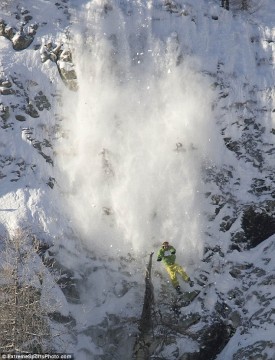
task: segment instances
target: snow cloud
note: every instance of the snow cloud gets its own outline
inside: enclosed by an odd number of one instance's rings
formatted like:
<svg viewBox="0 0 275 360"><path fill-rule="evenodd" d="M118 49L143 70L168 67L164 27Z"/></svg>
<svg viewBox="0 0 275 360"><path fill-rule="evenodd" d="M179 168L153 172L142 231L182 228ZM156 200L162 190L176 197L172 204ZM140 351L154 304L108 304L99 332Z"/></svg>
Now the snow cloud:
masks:
<svg viewBox="0 0 275 360"><path fill-rule="evenodd" d="M185 58L177 34L171 30L169 36L156 36L150 26L140 26L138 11L132 23L108 21L114 28L105 28L104 18L90 5L86 11L85 28L81 28L74 44L79 86L78 93L64 93L65 122L63 131L66 135L60 144L58 151L62 180L69 211L77 228L92 247L106 250L123 249L149 252L155 250L163 240L169 240L189 257L197 257L202 251L204 225L200 202L204 196L200 172L203 161L215 161L216 145L215 127L211 112L212 96L209 83L203 75L198 73L193 59ZM113 17L121 19L122 15L118 9L113 9Z"/></svg>

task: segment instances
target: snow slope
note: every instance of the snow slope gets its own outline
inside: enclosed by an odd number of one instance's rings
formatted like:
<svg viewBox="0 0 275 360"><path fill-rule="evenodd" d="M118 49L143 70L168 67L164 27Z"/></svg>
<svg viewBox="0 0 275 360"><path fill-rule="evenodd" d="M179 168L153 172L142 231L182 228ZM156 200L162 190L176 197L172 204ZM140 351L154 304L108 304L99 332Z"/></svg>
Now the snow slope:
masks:
<svg viewBox="0 0 275 360"><path fill-rule="evenodd" d="M218 1L142 1L111 0L75 1L18 0L13 2L5 1L0 5L1 16L9 26L27 29L32 23L38 25L34 41L26 50L15 51L7 38L0 36L1 76L1 114L0 225L1 235L13 234L19 226L27 229L48 244L58 263L71 271L78 286L79 298L64 305L63 316L71 314L75 321L76 338L65 339L66 351L75 353L77 359L131 359L144 290L144 269L151 251L156 251L162 241L169 240L177 247L177 259L195 279L206 273L209 286L204 289L195 284L202 294L186 310L185 314L200 313L207 321L219 303L227 305L231 312L238 311L241 319L236 331L217 359L233 359L248 358L245 348L266 340L266 359L274 359L274 292L272 288L274 236L253 249L242 252L232 249L232 237L241 230L241 217L246 206L274 201L274 67L275 33L274 23L275 3L269 0L253 5L249 12L223 10ZM41 62L41 44L50 42L71 49L77 75L78 91L71 91L61 79L56 64L49 60ZM158 298L167 284L167 275L159 264L153 263L155 293ZM173 346L157 353L167 359L175 359ZM227 295L234 287L241 290L239 302ZM179 341L180 357L190 340L183 337ZM31 103L37 108L37 117L25 111ZM266 309L254 320L253 316L264 305ZM264 180L265 190L257 191L260 182ZM261 268L265 274L254 273L253 268ZM194 326L193 332L204 326L200 323ZM237 268L242 273L236 277L232 276ZM8 105L10 117L3 116ZM65 300L59 295L61 304ZM191 346L189 352L197 348Z"/></svg>

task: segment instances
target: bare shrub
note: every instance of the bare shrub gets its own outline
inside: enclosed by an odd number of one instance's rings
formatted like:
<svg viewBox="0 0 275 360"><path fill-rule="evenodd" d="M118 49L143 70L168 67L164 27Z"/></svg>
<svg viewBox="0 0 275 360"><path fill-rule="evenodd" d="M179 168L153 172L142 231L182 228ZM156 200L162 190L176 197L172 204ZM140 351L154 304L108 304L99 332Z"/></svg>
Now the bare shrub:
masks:
<svg viewBox="0 0 275 360"><path fill-rule="evenodd" d="M31 241L29 236L24 231L18 230L15 235L2 239L3 252L1 250L0 266L0 351L9 352L43 352L51 350L51 332L48 319L48 312L52 312L56 311L56 304L45 307L42 298L42 293L49 293L49 289L45 289L45 279L47 270L44 266L36 252L36 250Z"/></svg>

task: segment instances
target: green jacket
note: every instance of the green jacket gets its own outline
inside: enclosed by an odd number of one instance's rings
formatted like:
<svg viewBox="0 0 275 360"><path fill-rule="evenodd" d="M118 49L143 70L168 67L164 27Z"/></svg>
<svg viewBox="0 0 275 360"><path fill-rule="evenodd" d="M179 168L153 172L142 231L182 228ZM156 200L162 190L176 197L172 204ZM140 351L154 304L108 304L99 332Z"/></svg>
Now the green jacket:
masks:
<svg viewBox="0 0 275 360"><path fill-rule="evenodd" d="M160 248L157 255L157 261L159 261L163 260L164 264L167 266L173 265L175 262L176 257L175 252L176 254L176 250L173 246L169 245L168 249Z"/></svg>

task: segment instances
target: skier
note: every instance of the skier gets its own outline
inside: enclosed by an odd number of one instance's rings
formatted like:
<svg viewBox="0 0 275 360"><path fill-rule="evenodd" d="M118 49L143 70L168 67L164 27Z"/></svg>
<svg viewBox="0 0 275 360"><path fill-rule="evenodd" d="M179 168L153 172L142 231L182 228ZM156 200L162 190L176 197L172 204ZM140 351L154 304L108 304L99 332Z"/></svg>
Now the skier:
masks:
<svg viewBox="0 0 275 360"><path fill-rule="evenodd" d="M163 242L162 246L159 250L157 256L157 261L159 261L163 260L163 262L170 277L173 286L176 290L178 294L182 294L176 274L178 273L182 278L185 282L189 283L190 286L193 287L194 283L190 278L182 267L176 263L175 264L176 257L175 252L176 254L176 249L166 241L164 242Z"/></svg>

